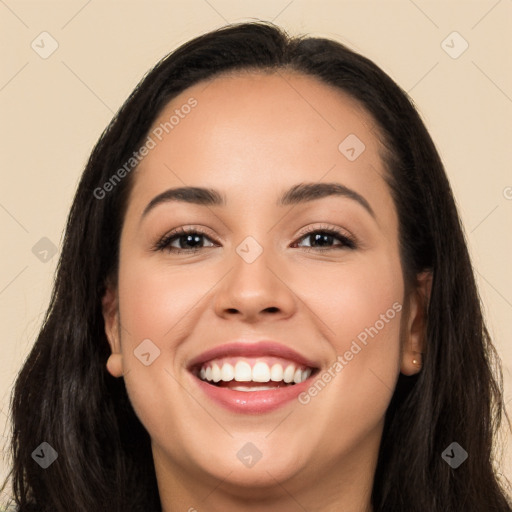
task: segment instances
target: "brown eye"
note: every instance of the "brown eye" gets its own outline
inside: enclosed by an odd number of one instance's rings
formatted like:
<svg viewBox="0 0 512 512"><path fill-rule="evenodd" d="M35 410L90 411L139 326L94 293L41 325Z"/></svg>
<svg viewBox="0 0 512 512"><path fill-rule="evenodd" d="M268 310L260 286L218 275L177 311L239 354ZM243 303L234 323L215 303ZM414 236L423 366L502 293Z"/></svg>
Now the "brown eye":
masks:
<svg viewBox="0 0 512 512"><path fill-rule="evenodd" d="M318 229L318 228L307 233L300 238L300 240L309 240L310 244L311 245L307 246L308 250L312 250L316 248L321 251L324 250L348 248L349 249L355 249L356 245L355 242L344 234L336 230L330 228L328 229ZM337 241L341 243L334 243Z"/></svg>
<svg viewBox="0 0 512 512"><path fill-rule="evenodd" d="M196 229L188 230L181 228L163 237L155 246L155 250L166 251L175 253L192 252L196 252L205 247L201 243L201 239L205 238L209 239L206 234ZM178 247L175 246L177 241Z"/></svg>

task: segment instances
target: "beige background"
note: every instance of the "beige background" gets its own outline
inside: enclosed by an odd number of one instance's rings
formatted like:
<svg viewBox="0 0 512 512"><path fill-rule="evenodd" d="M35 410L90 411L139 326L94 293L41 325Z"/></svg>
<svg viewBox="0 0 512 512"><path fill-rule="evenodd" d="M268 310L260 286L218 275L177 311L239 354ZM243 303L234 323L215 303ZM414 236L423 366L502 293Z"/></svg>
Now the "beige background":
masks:
<svg viewBox="0 0 512 512"><path fill-rule="evenodd" d="M132 1L93 0L39 1L0 0L0 44L3 62L0 70L1 156L0 222L2 237L2 264L0 270L1 341L0 376L0 429L6 421L12 382L33 342L47 305L58 254L44 262L37 258L31 249L44 236L60 249L62 232L75 188L87 158L102 130L145 72L167 53L192 37L227 23L257 18L274 21L294 34L306 33L335 38L372 59L411 94L426 123L443 158L465 226L489 326L504 365L505 393L508 411L512 416L512 239L512 189L511 156L512 72L510 62L512 50L512 0L434 1L419 0L375 1L250 0ZM57 50L45 60L31 48L32 41L40 53L52 49L50 36L38 36L45 30L58 44ZM512 478L511 436L501 472ZM0 466L0 477L4 477L8 461ZM466 43L470 46L456 58ZM463 39L451 35L456 30Z"/></svg>

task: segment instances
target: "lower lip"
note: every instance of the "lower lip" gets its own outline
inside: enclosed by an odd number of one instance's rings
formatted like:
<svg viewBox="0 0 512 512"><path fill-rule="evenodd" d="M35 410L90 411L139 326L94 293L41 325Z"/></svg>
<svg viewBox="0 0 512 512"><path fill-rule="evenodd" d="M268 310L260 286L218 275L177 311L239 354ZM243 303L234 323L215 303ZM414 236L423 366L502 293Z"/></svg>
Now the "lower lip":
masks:
<svg viewBox="0 0 512 512"><path fill-rule="evenodd" d="M311 382L311 376L301 383L274 389L247 392L232 390L228 388L219 387L209 384L194 376L192 377L202 391L215 402L227 409L234 412L240 413L259 414L273 411L281 407L297 398L299 394L307 389Z"/></svg>

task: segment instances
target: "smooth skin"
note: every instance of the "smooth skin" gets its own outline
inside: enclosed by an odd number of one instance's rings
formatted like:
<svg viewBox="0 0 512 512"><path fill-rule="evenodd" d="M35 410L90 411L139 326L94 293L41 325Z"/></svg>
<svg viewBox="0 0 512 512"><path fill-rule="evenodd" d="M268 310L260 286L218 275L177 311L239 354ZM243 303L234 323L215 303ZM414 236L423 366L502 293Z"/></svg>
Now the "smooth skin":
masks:
<svg viewBox="0 0 512 512"><path fill-rule="evenodd" d="M399 253L397 212L383 177L386 172L381 156L382 148L373 119L349 96L309 76L282 71L239 73L194 85L172 100L154 123L156 128L193 96L198 103L147 155L136 170L121 235L118 285L109 287L103 299L105 327L112 353L106 365L112 376L124 378L133 408L151 437L153 455L163 511L255 512L336 511L354 512L371 511L370 497L385 414L400 372L411 376L422 368L412 360L422 360L425 324L424 310L431 280L428 274L419 275L416 288L406 296ZM306 406L294 400L274 411L258 415L232 412L211 401L199 388L187 368L188 361L204 351L233 340L254 341L271 338L318 362L321 373L333 365L337 355L343 355L360 333L377 322L395 303L404 306ZM292 206L276 206L277 199L294 184L339 183L365 197L375 216L350 196L328 196ZM152 199L169 188L186 186L211 187L226 197L226 205L207 206L175 201L162 202L141 216ZM178 235L167 249L153 250L159 240L179 227L196 228L206 233L194 245ZM364 151L352 162L337 147L349 134L355 134L365 145ZM320 245L305 231L335 229L355 240L355 249L335 237ZM247 236L254 237L264 252L249 264L235 250ZM133 353L145 338L157 346L161 354L147 367ZM252 468L241 463L236 453L250 441L263 456Z"/></svg>

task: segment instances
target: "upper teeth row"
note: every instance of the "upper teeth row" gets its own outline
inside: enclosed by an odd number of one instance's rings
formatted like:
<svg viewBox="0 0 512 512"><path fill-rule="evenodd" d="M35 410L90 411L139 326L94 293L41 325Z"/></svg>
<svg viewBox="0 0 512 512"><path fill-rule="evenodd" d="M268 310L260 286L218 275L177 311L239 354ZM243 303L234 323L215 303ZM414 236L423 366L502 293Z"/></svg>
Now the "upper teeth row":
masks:
<svg viewBox="0 0 512 512"><path fill-rule="evenodd" d="M216 362L209 366L203 366L200 371L199 375L201 379L216 382L223 381L227 382L233 380L240 382L247 382L251 381L258 382L267 382L271 381L278 382L283 381L286 383L300 383L306 380L311 374L311 369L299 367L293 364L289 364L284 370L282 365L278 363L274 364L270 367L266 362L256 362L252 368L246 361L238 361L234 366L228 363L224 363L221 368Z"/></svg>

